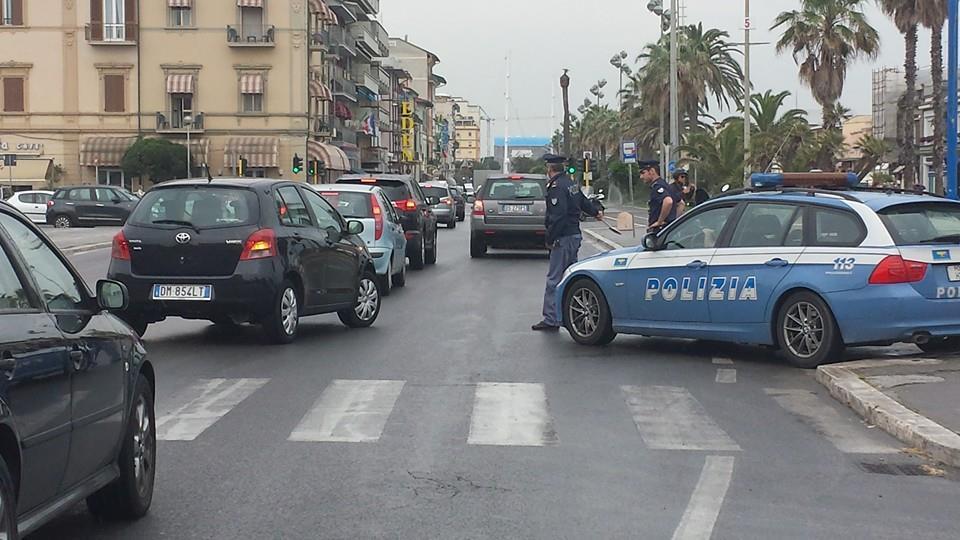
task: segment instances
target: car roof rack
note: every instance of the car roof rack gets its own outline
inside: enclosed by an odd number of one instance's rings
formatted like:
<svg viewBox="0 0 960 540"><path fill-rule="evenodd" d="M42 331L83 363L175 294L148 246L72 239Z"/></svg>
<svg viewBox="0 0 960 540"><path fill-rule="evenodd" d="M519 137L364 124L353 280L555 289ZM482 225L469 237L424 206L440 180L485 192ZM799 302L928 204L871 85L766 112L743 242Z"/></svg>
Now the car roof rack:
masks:
<svg viewBox="0 0 960 540"><path fill-rule="evenodd" d="M754 193L781 193L808 194L809 196L822 195L828 195L850 201L861 202L858 198L843 191L809 187L787 187L775 186L766 188L749 187L732 190L722 193L715 198Z"/></svg>
<svg viewBox="0 0 960 540"><path fill-rule="evenodd" d="M914 190L896 187L879 187L855 186L850 189L854 191L877 193L884 193L889 195L898 194L924 195L938 198L949 199L946 196L926 191L922 192L918 192Z"/></svg>

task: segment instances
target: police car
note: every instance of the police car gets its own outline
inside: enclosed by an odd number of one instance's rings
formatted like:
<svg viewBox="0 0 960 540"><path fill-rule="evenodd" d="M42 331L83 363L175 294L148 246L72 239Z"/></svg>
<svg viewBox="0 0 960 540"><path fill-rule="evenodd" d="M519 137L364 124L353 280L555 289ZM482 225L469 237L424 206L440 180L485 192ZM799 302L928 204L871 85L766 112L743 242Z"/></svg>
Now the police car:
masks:
<svg viewBox="0 0 960 540"><path fill-rule="evenodd" d="M857 175L788 173L752 175L752 188L726 194L699 206L659 233L646 236L641 247L611 251L570 266L557 290L563 324L579 344L606 345L619 333L702 339L776 346L795 367L813 367L835 358L844 346L873 345L912 342L928 353L960 349L960 203L945 198L902 191L859 188Z"/></svg>

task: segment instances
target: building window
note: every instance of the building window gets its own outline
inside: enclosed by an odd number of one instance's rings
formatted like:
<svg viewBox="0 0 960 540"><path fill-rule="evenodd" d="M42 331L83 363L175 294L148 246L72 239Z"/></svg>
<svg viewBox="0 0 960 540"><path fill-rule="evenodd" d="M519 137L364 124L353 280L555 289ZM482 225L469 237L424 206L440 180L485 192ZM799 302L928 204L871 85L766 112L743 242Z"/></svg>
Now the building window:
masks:
<svg viewBox="0 0 960 540"><path fill-rule="evenodd" d="M249 5L240 5L241 27L241 33L243 41L259 41L264 34L264 10L261 2L258 6L256 2L249 2L246 0L238 0Z"/></svg>
<svg viewBox="0 0 960 540"><path fill-rule="evenodd" d="M19 26L23 25L23 0L0 0L0 25L8 26Z"/></svg>
<svg viewBox="0 0 960 540"><path fill-rule="evenodd" d="M169 6L169 27L192 27L192 10L190 6L174 5Z"/></svg>
<svg viewBox="0 0 960 540"><path fill-rule="evenodd" d="M3 80L3 112L25 112L25 79L21 77L5 77Z"/></svg>
<svg viewBox="0 0 960 540"><path fill-rule="evenodd" d="M103 0L103 11L104 15L103 32L103 37L104 41L125 41L125 11L124 0Z"/></svg>
<svg viewBox="0 0 960 540"><path fill-rule="evenodd" d="M111 185L126 188L130 187L126 181L122 170L118 168L110 168L100 167L97 172L97 184L102 185Z"/></svg>
<svg viewBox="0 0 960 540"><path fill-rule="evenodd" d="M186 127L185 117L192 114L193 108L192 104L193 98L193 94L181 93L170 94L171 104L171 120L170 118L171 127L175 129L181 129Z"/></svg>
<svg viewBox="0 0 960 540"><path fill-rule="evenodd" d="M103 79L104 83L104 111L110 113L125 112L125 76L120 74L113 74L111 75L104 75Z"/></svg>
<svg viewBox="0 0 960 540"><path fill-rule="evenodd" d="M258 113L263 112L263 94L243 94L243 106L242 111L246 113Z"/></svg>
<svg viewBox="0 0 960 540"><path fill-rule="evenodd" d="M244 73L240 75L241 112L246 113L259 113L263 112L264 76L259 73Z"/></svg>

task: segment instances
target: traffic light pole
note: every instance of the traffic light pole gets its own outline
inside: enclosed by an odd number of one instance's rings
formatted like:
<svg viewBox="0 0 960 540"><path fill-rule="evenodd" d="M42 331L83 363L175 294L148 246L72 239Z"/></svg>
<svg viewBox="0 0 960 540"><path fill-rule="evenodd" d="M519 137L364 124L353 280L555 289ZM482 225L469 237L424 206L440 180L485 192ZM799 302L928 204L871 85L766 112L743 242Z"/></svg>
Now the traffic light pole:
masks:
<svg viewBox="0 0 960 540"><path fill-rule="evenodd" d="M947 129L947 178L946 195L953 200L958 199L958 96L958 54L958 12L960 0L948 0L948 79L947 102L947 117L946 121Z"/></svg>
<svg viewBox="0 0 960 540"><path fill-rule="evenodd" d="M670 108L671 134L671 145L668 164L675 159L675 154L679 147L679 134L678 85L678 47L679 43L678 28L679 11L678 10L678 0L671 0L671 29L670 52L670 86L671 104ZM666 174L666 170L661 172Z"/></svg>

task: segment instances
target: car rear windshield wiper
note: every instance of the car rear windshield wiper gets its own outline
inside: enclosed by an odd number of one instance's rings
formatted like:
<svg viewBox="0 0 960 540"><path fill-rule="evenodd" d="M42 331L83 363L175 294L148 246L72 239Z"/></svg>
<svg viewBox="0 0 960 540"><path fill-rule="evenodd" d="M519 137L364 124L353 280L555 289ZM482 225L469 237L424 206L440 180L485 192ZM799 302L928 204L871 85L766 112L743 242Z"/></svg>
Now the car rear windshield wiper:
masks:
<svg viewBox="0 0 960 540"><path fill-rule="evenodd" d="M952 234L948 235L945 235L922 241L921 243L927 244L932 243L960 243L960 234Z"/></svg>
<svg viewBox="0 0 960 540"><path fill-rule="evenodd" d="M197 232L200 232L195 225L191 222L182 220L164 219L157 220L151 221L151 224L164 224L186 226Z"/></svg>

